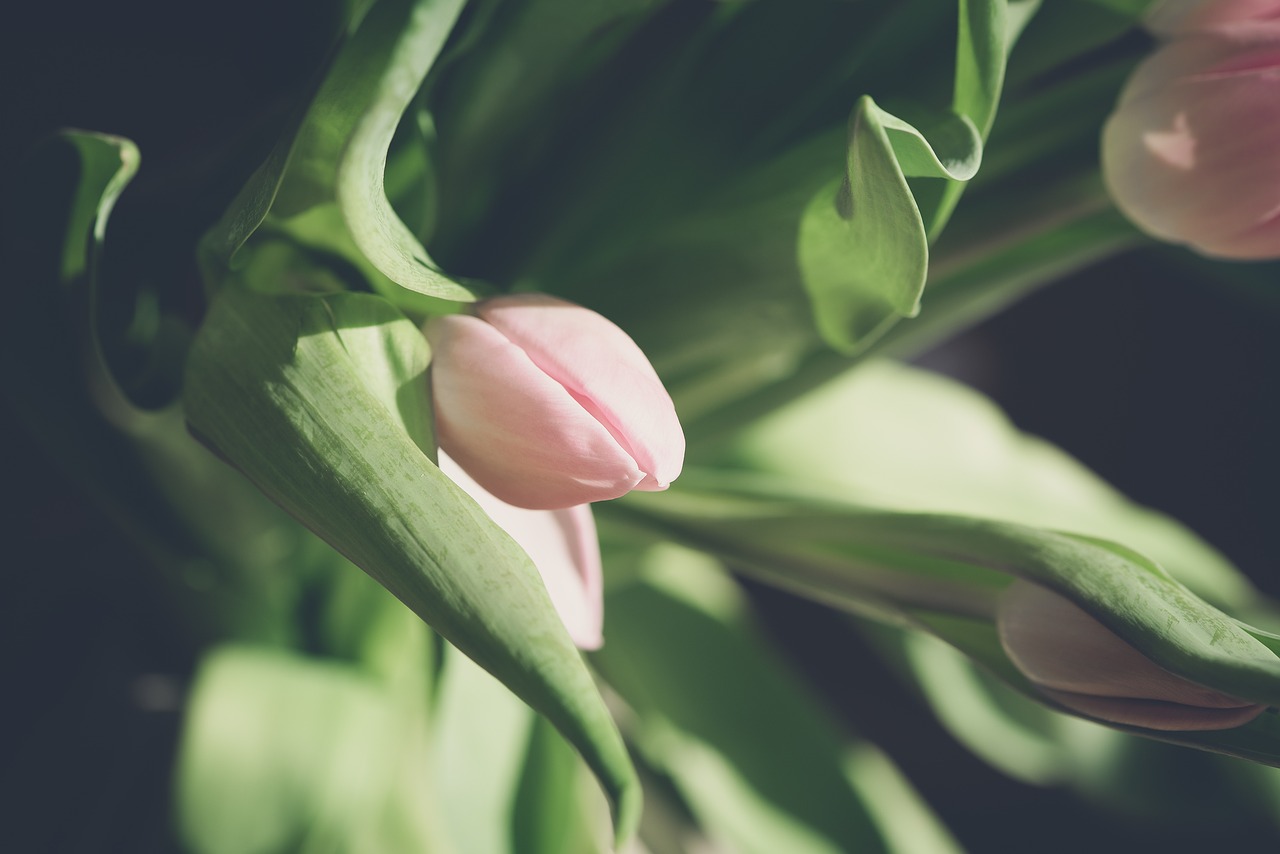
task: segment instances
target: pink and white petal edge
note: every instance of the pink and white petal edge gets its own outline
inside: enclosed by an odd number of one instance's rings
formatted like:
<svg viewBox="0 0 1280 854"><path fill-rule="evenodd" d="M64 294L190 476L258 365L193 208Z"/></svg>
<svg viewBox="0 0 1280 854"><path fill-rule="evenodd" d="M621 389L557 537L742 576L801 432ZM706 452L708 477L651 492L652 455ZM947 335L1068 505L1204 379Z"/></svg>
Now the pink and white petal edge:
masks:
<svg viewBox="0 0 1280 854"><path fill-rule="evenodd" d="M590 505L584 504L557 510L531 510L507 504L486 491L444 453L439 452L440 469L476 501L491 519L508 533L527 553L539 571L553 604L573 641L580 649L593 650L603 645L603 589L602 566L597 534Z"/></svg>

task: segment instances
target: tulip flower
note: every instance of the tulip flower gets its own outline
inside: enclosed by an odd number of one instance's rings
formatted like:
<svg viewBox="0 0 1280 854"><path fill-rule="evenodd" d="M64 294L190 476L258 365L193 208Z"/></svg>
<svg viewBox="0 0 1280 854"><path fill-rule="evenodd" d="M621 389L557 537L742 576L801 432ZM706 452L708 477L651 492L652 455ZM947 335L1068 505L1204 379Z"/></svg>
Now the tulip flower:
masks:
<svg viewBox="0 0 1280 854"><path fill-rule="evenodd" d="M1196 33L1238 30L1241 34L1280 25L1280 0L1161 0L1150 8L1146 16L1146 27L1158 35L1166 37Z"/></svg>
<svg viewBox="0 0 1280 854"><path fill-rule="evenodd" d="M1176 38L1139 66L1130 79L1103 131L1102 150L1103 177L1117 206L1143 230L1160 239L1184 243L1204 255L1251 260L1280 257L1280 32L1275 21L1238 22L1229 28Z"/></svg>
<svg viewBox="0 0 1280 854"><path fill-rule="evenodd" d="M527 553L539 571L555 608L575 644L582 649L597 649L602 645L603 595L602 564L593 516L589 506L584 504L557 510L530 510L510 505L496 498L472 479L442 451L438 456L441 470L476 501L491 519L508 533Z"/></svg>
<svg viewBox="0 0 1280 854"><path fill-rule="evenodd" d="M434 351L431 371L438 443L484 489L506 503L528 509L560 509L618 497L632 490L664 490L682 469L685 442L672 401L644 354L629 336L607 319L588 309L544 295L522 293L479 302L472 313L434 318L424 329Z"/></svg>
<svg viewBox="0 0 1280 854"><path fill-rule="evenodd" d="M1214 691L1185 679L1162 668L1070 600L1038 584L1017 579L1002 595L997 614L997 626L1002 646L1015 666L1049 698L1062 706L1106 722L1165 731L1216 730L1243 725L1261 713L1265 707Z"/></svg>

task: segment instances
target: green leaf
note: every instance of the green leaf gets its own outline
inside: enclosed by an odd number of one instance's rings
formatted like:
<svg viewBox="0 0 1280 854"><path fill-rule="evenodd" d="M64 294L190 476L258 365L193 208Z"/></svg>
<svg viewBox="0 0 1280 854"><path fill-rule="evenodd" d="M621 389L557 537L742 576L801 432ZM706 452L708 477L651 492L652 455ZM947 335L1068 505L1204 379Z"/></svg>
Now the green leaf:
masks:
<svg viewBox="0 0 1280 854"><path fill-rule="evenodd" d="M419 721L404 714L376 682L346 667L253 647L224 646L208 654L200 667L188 707L178 762L177 802L180 828L186 844L197 854L243 854L247 852L411 851L448 852L429 813L433 801L425 774L425 759Z"/></svg>
<svg viewBox="0 0 1280 854"><path fill-rule="evenodd" d="M609 642L594 657L634 714L633 734L649 762L671 777L679 792L708 834L728 851L810 854L844 851L949 851L956 847L906 784L878 786L896 778L891 765L870 746L849 744L806 687L798 682L756 633L742 594L707 557L662 544L645 555L648 579L610 589L607 599ZM899 835L895 827L904 809L917 818L915 847Z"/></svg>
<svg viewBox="0 0 1280 854"><path fill-rule="evenodd" d="M441 299L469 301L475 298L468 289L441 274L422 245L392 208L385 191L385 165L392 140L401 118L438 55L466 0L417 0L413 2L382 0L371 12L357 35L364 50L343 55L350 58L352 78L358 69L361 86L342 85L331 106L352 117L336 172L336 197L356 245L383 274L409 290ZM339 65L334 79L345 84L347 67Z"/></svg>
<svg viewBox="0 0 1280 854"><path fill-rule="evenodd" d="M606 806L597 789L583 784L590 781L580 759L559 734L542 718L535 718L516 795L510 830L515 854L594 854L608 849Z"/></svg>
<svg viewBox="0 0 1280 854"><path fill-rule="evenodd" d="M873 105L880 122L887 132L895 155L904 175L910 177L931 177L967 181L978 172L982 150L982 139L969 116L953 113L932 114L917 110L908 111L915 125L900 117L881 110Z"/></svg>
<svg viewBox="0 0 1280 854"><path fill-rule="evenodd" d="M850 353L865 346L900 317L916 314L927 271L928 247L924 226L884 125L884 114L869 97L863 97L852 115L845 178L827 186L812 199L801 219L797 251L804 283L812 301L819 332L834 348Z"/></svg>
<svg viewBox="0 0 1280 854"><path fill-rule="evenodd" d="M137 417L143 412L122 386L107 357L100 328L100 306L101 270L108 223L113 209L120 196L136 175L142 156L133 141L118 136L69 129L60 133L50 144L69 144L77 154L80 177L65 234L60 277L84 312L81 322L87 335L87 381L94 389L96 402L110 419L121 423ZM151 362L181 363L172 351L182 345L175 340L177 330L156 316L151 341L147 342L153 354ZM140 302L135 311L147 310Z"/></svg>
<svg viewBox="0 0 1280 854"><path fill-rule="evenodd" d="M381 298L349 294L320 297L263 297L232 289L219 296L205 321L188 363L185 402L190 428L264 492L399 598L436 630L553 722L583 755L614 802L618 837L629 835L639 812L638 787L626 751L581 659L560 622L538 574L525 553L432 463L428 429L427 346L419 330Z"/></svg>
<svg viewBox="0 0 1280 854"><path fill-rule="evenodd" d="M456 650L447 649L432 724L433 766L442 818L459 850L512 854L510 831L514 803L535 714L503 685Z"/></svg>
<svg viewBox="0 0 1280 854"><path fill-rule="evenodd" d="M207 277L218 283L237 266L236 253L270 216L285 222L316 207L337 202L354 245L376 269L403 288L439 300L472 301L471 290L440 273L421 243L396 214L386 196L385 177L386 160L398 123L432 65L464 4L462 0L382 0L373 6L341 49L312 102L292 134L286 135L255 173L220 220L202 241L201 256Z"/></svg>
<svg viewBox="0 0 1280 854"><path fill-rule="evenodd" d="M637 521L649 521L654 530L716 555L771 584L873 618L928 630L952 644L1034 699L1057 708L1023 678L1001 648L994 621L998 595L1017 576L1062 593L1165 670L1226 694L1269 706L1280 705L1280 658L1268 648L1265 634L1240 623L1193 595L1154 563L1124 546L1093 538L959 516L885 512L802 495L793 485L722 473L704 477L688 470L660 504L643 495L629 496L617 509ZM1280 765L1280 731L1270 713L1234 730L1200 733L1154 732L1132 726L1119 729Z"/></svg>
<svg viewBox="0 0 1280 854"><path fill-rule="evenodd" d="M725 460L754 469L794 477L837 499L889 509L971 515L1075 532L1126 543L1153 558L1202 597L1228 608L1243 608L1257 600L1255 589L1221 554L1172 519L1133 503L1059 448L1018 430L995 404L968 386L931 372L884 360L862 364L746 428L724 453Z"/></svg>
<svg viewBox="0 0 1280 854"><path fill-rule="evenodd" d="M994 122L1003 87L1007 61L1011 50L1019 35L1039 9L1040 0L960 0L955 79L952 105L955 112L969 119L982 140L986 139ZM936 239L947 222L964 189L963 185L951 181L946 184L938 195L930 200L925 218L930 239Z"/></svg>

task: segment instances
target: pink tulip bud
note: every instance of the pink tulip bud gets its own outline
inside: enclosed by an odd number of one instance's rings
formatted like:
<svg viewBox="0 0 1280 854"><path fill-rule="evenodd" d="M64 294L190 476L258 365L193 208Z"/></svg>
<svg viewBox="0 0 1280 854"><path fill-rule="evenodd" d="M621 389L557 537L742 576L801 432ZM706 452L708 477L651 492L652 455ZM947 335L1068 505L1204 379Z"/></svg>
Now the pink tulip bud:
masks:
<svg viewBox="0 0 1280 854"><path fill-rule="evenodd" d="M1165 731L1214 730L1240 726L1260 714L1265 707L1208 689L1165 670L1065 597L1039 585L1018 579L1002 594L997 613L997 626L1002 646L1014 665L1049 698L1065 707L1106 722Z"/></svg>
<svg viewBox="0 0 1280 854"><path fill-rule="evenodd" d="M672 401L645 356L629 336L599 313L546 295L522 294L493 298L475 305L475 315L453 315L432 319L424 329L433 349L432 379L438 443L475 481L503 502L530 509L558 509L618 497L633 489L664 490L682 469L685 441Z"/></svg>
<svg viewBox="0 0 1280 854"><path fill-rule="evenodd" d="M1280 33L1268 38L1244 37L1243 32L1259 35L1256 27L1181 38L1164 46L1135 70L1104 130L1102 144L1103 175L1114 202L1138 226L1159 239L1186 244L1205 255L1241 259L1280 258Z"/></svg>
<svg viewBox="0 0 1280 854"><path fill-rule="evenodd" d="M1264 31L1280 25L1280 0L1158 0L1149 10L1146 17L1147 28L1158 35L1167 38L1176 36L1217 31L1236 31L1245 37L1250 32Z"/></svg>
<svg viewBox="0 0 1280 854"><path fill-rule="evenodd" d="M603 590L601 557L593 518L589 504L554 510L530 510L510 505L497 499L472 479L442 451L438 457L441 470L474 499L492 520L502 528L524 549L539 571L553 604L573 641L581 649L594 650L602 646Z"/></svg>

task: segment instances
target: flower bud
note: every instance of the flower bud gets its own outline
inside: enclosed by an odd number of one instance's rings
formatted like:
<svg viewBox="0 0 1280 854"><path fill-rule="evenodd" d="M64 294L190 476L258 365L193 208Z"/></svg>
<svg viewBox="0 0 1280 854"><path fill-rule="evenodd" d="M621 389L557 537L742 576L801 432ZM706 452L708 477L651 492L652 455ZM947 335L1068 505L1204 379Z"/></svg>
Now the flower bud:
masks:
<svg viewBox="0 0 1280 854"><path fill-rule="evenodd" d="M529 509L558 509L618 497L633 489L664 490L682 469L685 441L673 403L644 354L629 336L601 315L580 306L544 295L522 294L494 298L475 305L475 315L453 315L432 319L424 329L433 349L432 378L438 443L476 482L503 502Z"/></svg>
<svg viewBox="0 0 1280 854"><path fill-rule="evenodd" d="M1266 707L1208 689L1165 670L1068 599L1038 584L1016 579L1001 596L997 614L997 627L1003 648L1017 669L1055 703L1101 721L1164 731L1209 730L1225 729L1248 723Z"/></svg>
<svg viewBox="0 0 1280 854"><path fill-rule="evenodd" d="M1184 243L1204 255L1243 259L1280 258L1280 31L1263 24L1181 38L1164 46L1135 70L1105 126L1102 139L1103 176L1116 205L1143 230L1160 239Z"/></svg>
<svg viewBox="0 0 1280 854"><path fill-rule="evenodd" d="M602 644L603 600L602 563L594 521L589 504L549 511L530 510L513 506L497 499L472 479L442 451L439 455L440 469L479 504L489 517L523 548L539 571L554 606L574 643L581 649L598 649Z"/></svg>

